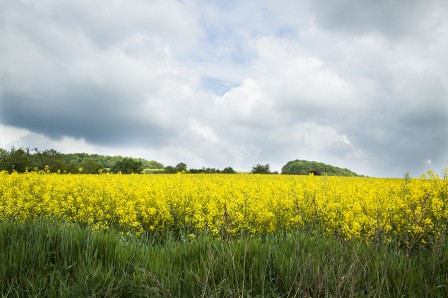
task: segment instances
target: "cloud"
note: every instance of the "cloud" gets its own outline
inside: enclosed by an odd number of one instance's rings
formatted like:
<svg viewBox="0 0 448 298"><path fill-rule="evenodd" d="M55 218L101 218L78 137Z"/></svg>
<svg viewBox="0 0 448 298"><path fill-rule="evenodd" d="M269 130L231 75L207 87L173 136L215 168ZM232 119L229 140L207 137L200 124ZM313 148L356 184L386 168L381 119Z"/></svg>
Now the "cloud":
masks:
<svg viewBox="0 0 448 298"><path fill-rule="evenodd" d="M112 3L98 2L96 7L83 1L64 5L58 2L9 4L10 14L4 16L9 25L1 28L3 40L0 46L3 69L2 74L1 119L6 124L29 129L56 138L69 135L99 144L110 145L124 143L163 144L176 134L172 124L179 114L189 112L188 99L198 83L199 77L193 76L174 61L172 52L179 50L171 43L176 40L176 46L194 43L196 33L194 20L177 1L133 1L126 5L119 5L120 1ZM18 15L25 13L30 18L24 21ZM165 12L169 18L162 17ZM168 108L177 105L176 109Z"/></svg>
<svg viewBox="0 0 448 298"><path fill-rule="evenodd" d="M246 135L232 141L237 143L243 140L255 140L256 148L262 148L257 156L266 156L279 163L274 156L288 156L289 147L297 147L295 155L352 164L355 169L373 172L372 168L384 169L393 165L397 168L392 175L398 175L411 167L421 172L425 171L423 160L429 155L441 165L446 157L448 144L444 136L448 131L448 112L446 70L440 68L438 56L427 56L424 48L413 49L414 41L391 42L380 36L351 36L334 40L315 28L303 36L306 40L272 37L265 37L253 40L252 44L257 54L252 66L252 77L216 100L223 116L236 127L232 135L240 136L236 131L242 128L252 127L248 134L262 134L268 138L258 138ZM328 54L327 47L319 48L312 56L304 45L310 40L334 45L339 54ZM332 140L330 130L339 142L326 146L318 146L309 140L319 141ZM288 130L297 130L306 136L300 143ZM273 149L271 144L281 144L281 149ZM255 127L263 127L263 132L256 131ZM278 127L284 128L279 134ZM285 141L281 142L280 134ZM268 133L276 131L272 136Z"/></svg>
<svg viewBox="0 0 448 298"><path fill-rule="evenodd" d="M300 159L316 160L350 168L362 174L384 176L402 176L407 169L418 175L430 166L439 169L446 165L448 143L448 57L445 53L448 46L448 8L445 2L433 0L423 3L419 1L352 1L257 1L231 2L192 0L180 1L87 1L65 2L47 0L43 1L5 1L0 16L0 118L1 146L27 146L96 153L132 154L174 165L182 161L193 167L232 167L247 171L256 163L268 163L277 171L289 160Z"/></svg>
<svg viewBox="0 0 448 298"><path fill-rule="evenodd" d="M392 39L410 37L414 38L417 36L423 38L428 31L428 27L443 21L443 15L439 10L446 10L448 6L445 1L435 0L431 0L423 2L416 0L385 0L379 1L369 0L365 1L347 0L338 0L329 2L324 0L310 1L314 13L316 22L328 30L336 30L350 34L378 34L389 37Z"/></svg>
<svg viewBox="0 0 448 298"><path fill-rule="evenodd" d="M79 152L96 153L100 152L102 150L89 144L83 139L76 139L72 137L65 136L57 140L51 139L44 135L31 132L25 129L18 129L14 127L0 125L0 133L2 136L0 147L8 150L13 147L19 147L33 149L47 149L51 148L63 152L69 153L73 152L73 148L77 148Z"/></svg>
<svg viewBox="0 0 448 298"><path fill-rule="evenodd" d="M22 129L0 125L0 135L2 135L2 137L0 140L0 148L6 148L11 147L17 142L28 135L29 135L30 132L24 129Z"/></svg>

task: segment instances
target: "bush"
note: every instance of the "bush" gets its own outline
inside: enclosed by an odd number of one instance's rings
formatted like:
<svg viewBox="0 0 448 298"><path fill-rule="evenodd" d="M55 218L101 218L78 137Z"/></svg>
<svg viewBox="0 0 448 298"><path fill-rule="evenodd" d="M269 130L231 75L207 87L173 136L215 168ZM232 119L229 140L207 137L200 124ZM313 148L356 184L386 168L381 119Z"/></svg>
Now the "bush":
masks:
<svg viewBox="0 0 448 298"><path fill-rule="evenodd" d="M0 154L0 171L5 170L11 173L15 171L19 173L25 172L30 166L30 160L29 153L24 150L25 149L20 148L16 149L12 148L9 152L5 150L1 149Z"/></svg>
<svg viewBox="0 0 448 298"><path fill-rule="evenodd" d="M123 158L122 160L117 162L112 168L111 170L114 174L120 172L124 174L137 173L142 173L143 169L143 165L142 162L131 158Z"/></svg>
<svg viewBox="0 0 448 298"><path fill-rule="evenodd" d="M270 167L270 165L268 164L264 165L258 164L253 167L251 172L254 174L271 174Z"/></svg>
<svg viewBox="0 0 448 298"><path fill-rule="evenodd" d="M227 167L223 169L221 173L228 174L234 174L237 172L231 167Z"/></svg>
<svg viewBox="0 0 448 298"><path fill-rule="evenodd" d="M319 162L314 161L298 160L293 160L295 161L290 161L282 167L282 174L297 175L305 175L312 174L317 175L340 176L359 176L359 175L347 169L337 167Z"/></svg>

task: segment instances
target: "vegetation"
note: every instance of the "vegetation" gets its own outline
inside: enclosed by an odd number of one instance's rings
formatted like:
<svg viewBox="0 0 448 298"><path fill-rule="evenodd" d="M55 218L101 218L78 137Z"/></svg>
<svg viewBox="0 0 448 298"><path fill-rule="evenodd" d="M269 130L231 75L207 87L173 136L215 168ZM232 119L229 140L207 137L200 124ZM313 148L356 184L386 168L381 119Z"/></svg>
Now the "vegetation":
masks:
<svg viewBox="0 0 448 298"><path fill-rule="evenodd" d="M186 173L187 169L187 165L184 163L180 163L175 166L176 167L170 166L166 166L164 169L163 173L168 174L185 173Z"/></svg>
<svg viewBox="0 0 448 298"><path fill-rule="evenodd" d="M107 156L95 154L77 153L64 154L52 149L40 151L37 148L33 150L21 148L13 148L8 151L0 148L0 171L4 170L10 172L14 171L21 173L28 171L36 171L68 173L74 173L95 174L108 171L116 172L120 171L123 173L141 173L143 169L164 169L163 164L155 161L150 161L140 158L133 158L118 156Z"/></svg>
<svg viewBox="0 0 448 298"><path fill-rule="evenodd" d="M429 172L420 178L391 179L276 175L62 175L44 172L10 173L0 171L0 294L4 297L265 297L391 297L412 296L446 297L448 293L448 239L446 234L448 219L448 179L446 171L442 177Z"/></svg>
<svg viewBox="0 0 448 298"><path fill-rule="evenodd" d="M200 169L195 169L193 168L188 170L188 173L195 174L203 174L201 173L208 174L215 174L219 173L224 172L224 170L222 171L218 169L214 168L204 168L204 167ZM226 169L228 169L227 167Z"/></svg>
<svg viewBox="0 0 448 298"><path fill-rule="evenodd" d="M143 172L145 174L160 174L164 172L164 169L144 169Z"/></svg>
<svg viewBox="0 0 448 298"><path fill-rule="evenodd" d="M3 150L5 149L0 148L0 170L5 170L9 172L17 171L18 172L25 172L30 165L31 161L29 155L22 149L17 149L13 148L9 151Z"/></svg>
<svg viewBox="0 0 448 298"><path fill-rule="evenodd" d="M143 164L141 161L130 158L125 158L121 160L116 162L116 164L112 167L111 171L115 173L129 174L134 173L142 173L143 169Z"/></svg>
<svg viewBox="0 0 448 298"><path fill-rule="evenodd" d="M264 165L258 164L254 166L253 167L251 173L256 174L271 174L270 167L270 165L268 164Z"/></svg>
<svg viewBox="0 0 448 298"><path fill-rule="evenodd" d="M0 171L4 170L10 173L15 171L19 173L23 173L27 171L40 171L49 172L95 174L110 171L114 173L145 173L156 174L163 173L167 174L184 173L199 174L197 173L214 174L218 173L231 174L237 173L232 167L227 167L222 170L214 168L188 169L186 164L181 162L174 166L166 166L154 160L149 161L141 158L134 158L119 156L108 156L95 154L79 153L74 153L64 154L52 149L40 151L36 148L32 150L28 148L13 148L8 151L0 148ZM311 173L315 175L340 176L359 176L350 170L336 167L319 162L299 160L295 160L287 163L282 169L282 174L307 175ZM272 172L269 164L257 164L252 167L251 173L256 174L277 174L277 172Z"/></svg>
<svg viewBox="0 0 448 298"><path fill-rule="evenodd" d="M362 239L369 241L376 239L399 242L410 249L420 246L433 239L444 235L448 222L448 177L443 179L431 172L419 179L376 179L370 178L317 176L220 174L186 175L62 175L31 172L24 174L0 172L0 220L7 219L15 220L54 219L65 220L91 226L99 230L114 228L126 233L140 235L146 232L174 232L185 229L196 236L205 235L216 237L225 234L230 236L241 235L265 235L311 229L331 236L336 235L346 239Z"/></svg>
<svg viewBox="0 0 448 298"><path fill-rule="evenodd" d="M197 174L217 174L221 173L226 174L236 174L236 170L235 172L232 167L227 167L222 170L221 170L214 168L209 168L193 169L195 168L188 169L186 164L184 163L180 163L175 166L176 167L170 166L165 167L163 173L168 174L182 173Z"/></svg>
<svg viewBox="0 0 448 298"><path fill-rule="evenodd" d="M236 171L231 167L228 167L224 168L221 172L221 173L226 174L236 174Z"/></svg>
<svg viewBox="0 0 448 298"><path fill-rule="evenodd" d="M204 167L200 169L195 169L193 168L188 170L187 172L193 174L218 174L222 173L223 174L236 174L236 171L231 167L227 167L222 170L214 168L204 168Z"/></svg>
<svg viewBox="0 0 448 298"><path fill-rule="evenodd" d="M446 297L448 293L446 285L448 268L448 246L446 241L437 241L428 249L406 254L394 243L367 243L346 240L305 231L282 235L278 234L264 237L240 237L236 239L215 239L208 237L191 238L187 233L177 237L167 233L162 239L150 234L141 237L125 236L114 230L93 232L87 227L65 222L33 221L18 222L6 220L0 222L0 293L1 297L404 297Z"/></svg>
<svg viewBox="0 0 448 298"><path fill-rule="evenodd" d="M93 154L81 153L71 153L67 154L64 154L64 161L67 163L74 161L79 164L87 160L93 160L97 162L102 164L104 168L111 168L119 162L128 157L118 156L113 156ZM149 161L141 158L132 158L132 160L142 163L143 168L148 169L162 169L164 168L163 164L153 160Z"/></svg>
<svg viewBox="0 0 448 298"><path fill-rule="evenodd" d="M353 172L348 169L342 168L337 167L319 162L302 160L293 160L295 161L290 161L282 167L282 174L299 175L305 175L312 174L316 175L339 176L345 176L354 177L359 175Z"/></svg>

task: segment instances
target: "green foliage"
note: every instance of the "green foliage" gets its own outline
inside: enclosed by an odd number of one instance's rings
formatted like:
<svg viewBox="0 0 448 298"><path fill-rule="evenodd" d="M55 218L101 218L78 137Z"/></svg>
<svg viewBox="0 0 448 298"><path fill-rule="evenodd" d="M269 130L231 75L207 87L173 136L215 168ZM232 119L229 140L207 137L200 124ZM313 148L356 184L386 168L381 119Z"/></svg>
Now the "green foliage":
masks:
<svg viewBox="0 0 448 298"><path fill-rule="evenodd" d="M220 173L220 171L219 169L211 168L204 168L204 167L200 169L196 169L192 168L188 170L188 173L193 174L199 174L203 173L212 174Z"/></svg>
<svg viewBox="0 0 448 298"><path fill-rule="evenodd" d="M187 165L183 163L179 163L176 167L169 166L165 167L163 173L170 174L179 173L179 172L191 174L217 174L221 173L226 174L235 174L236 172L231 167L227 167L224 169L222 171L216 168L211 168L207 167L207 168L202 167L201 169L196 169L192 168L187 170Z"/></svg>
<svg viewBox="0 0 448 298"><path fill-rule="evenodd" d="M175 168L172 166L166 166L164 169L163 173L168 174L175 174L176 172Z"/></svg>
<svg viewBox="0 0 448 298"><path fill-rule="evenodd" d="M13 147L9 152L2 149L0 152L0 170L4 170L10 172L10 173L15 171L21 173L27 171L31 165L29 152L22 148L17 149Z"/></svg>
<svg viewBox="0 0 448 298"><path fill-rule="evenodd" d="M209 174L221 174L219 173L228 174L235 174L236 172L231 167L227 167L222 170L215 168L208 168L210 167L204 168L204 167L201 169L190 169L189 168L188 173L195 174L202 174L200 173Z"/></svg>
<svg viewBox="0 0 448 298"><path fill-rule="evenodd" d="M51 172L63 171L67 171L67 166L64 160L63 154L52 149L40 152L35 148L35 153L30 155L31 161L31 165L32 169L37 170L48 170ZM76 170L77 172L77 167Z"/></svg>
<svg viewBox="0 0 448 298"><path fill-rule="evenodd" d="M84 173L89 174L95 174L100 172L103 171L104 168L102 164L92 159L91 160L87 160L81 163L80 167L82 168Z"/></svg>
<svg viewBox="0 0 448 298"><path fill-rule="evenodd" d="M147 168L143 170L143 173L146 174L160 174L164 173L164 169L153 169Z"/></svg>
<svg viewBox="0 0 448 298"><path fill-rule="evenodd" d="M119 168L124 169L123 173L133 172L140 172L144 169L156 169L163 170L164 166L156 161L150 161L140 158L133 158L118 156L107 156L95 154L77 153L64 154L52 149L40 151L37 148L30 152L29 148L13 148L8 151L4 149L0 148L0 171L3 170L10 172L16 171L20 173L27 170L32 171L38 171L68 173L79 173L79 169L82 168L82 173L87 174L95 174L112 168L116 170Z"/></svg>
<svg viewBox="0 0 448 298"><path fill-rule="evenodd" d="M175 167L171 166L166 166L164 169L163 173L168 174L172 174L186 172L187 170L187 166L185 163L181 162L182 163L178 163Z"/></svg>
<svg viewBox="0 0 448 298"><path fill-rule="evenodd" d="M299 175L307 175L311 173L315 175L342 176L359 176L359 175L347 169L333 166L319 162L302 160L293 160L295 161L290 161L282 167L282 174Z"/></svg>
<svg viewBox="0 0 448 298"><path fill-rule="evenodd" d="M73 161L78 164L82 164L84 162L92 160L101 164L102 164L103 168L110 168L114 167L116 163L121 161L124 159L130 157L116 156L110 156L94 154L80 153L73 153L69 154L65 154L64 157L66 163ZM144 159L140 158L131 158L142 163L143 168L150 169L162 169L164 168L163 164L153 160L152 161L148 161Z"/></svg>
<svg viewBox="0 0 448 298"><path fill-rule="evenodd" d="M224 168L221 172L221 173L226 174L236 174L236 171L231 167L228 167Z"/></svg>
<svg viewBox="0 0 448 298"><path fill-rule="evenodd" d="M7 163L9 156L8 152L2 148L0 148L0 171L6 171L7 169Z"/></svg>
<svg viewBox="0 0 448 298"><path fill-rule="evenodd" d="M112 172L115 173L121 172L122 174L141 173L143 172L143 164L141 161L130 158L125 158L120 161L117 162L111 169Z"/></svg>
<svg viewBox="0 0 448 298"><path fill-rule="evenodd" d="M251 173L256 174L271 174L270 167L270 165L268 164L264 165L258 164L254 166L253 167Z"/></svg>
<svg viewBox="0 0 448 298"><path fill-rule="evenodd" d="M187 166L186 164L181 162L182 163L178 163L174 168L174 169L176 173L185 172L187 171Z"/></svg>
<svg viewBox="0 0 448 298"><path fill-rule="evenodd" d="M70 223L42 221L20 223L8 221L0 221L0 296L5 297L447 297L448 245L447 239L433 243L430 247L407 254L393 243L367 243L326 236L308 231L263 237L240 237L233 239L216 239L185 234L161 236L157 234L147 234L140 238L124 236L112 230L92 232L89 228Z"/></svg>
<svg viewBox="0 0 448 298"><path fill-rule="evenodd" d="M164 165L158 162L153 160L149 161L146 161L146 159L143 163L144 168L147 169L163 169L164 167Z"/></svg>

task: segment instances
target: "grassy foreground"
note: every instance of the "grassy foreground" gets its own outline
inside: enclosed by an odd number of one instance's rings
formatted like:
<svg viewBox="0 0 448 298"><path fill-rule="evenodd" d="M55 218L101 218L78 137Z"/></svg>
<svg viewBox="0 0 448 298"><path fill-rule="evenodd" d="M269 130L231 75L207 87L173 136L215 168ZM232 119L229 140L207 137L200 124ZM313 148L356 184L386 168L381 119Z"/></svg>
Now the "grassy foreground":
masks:
<svg viewBox="0 0 448 298"><path fill-rule="evenodd" d="M402 250L394 243L366 243L356 240L347 240L321 235L313 235L309 232L298 232L285 235L247 237L230 239L194 238L170 235L141 237L123 236L113 230L93 232L88 228L76 224L61 222L38 221L19 223L12 221L1 221L0 226L0 293L2 297L360 297L448 297L448 243L440 240L413 251Z"/></svg>

